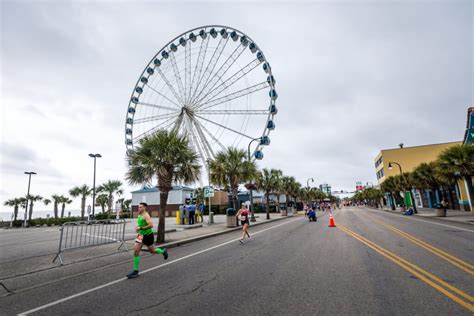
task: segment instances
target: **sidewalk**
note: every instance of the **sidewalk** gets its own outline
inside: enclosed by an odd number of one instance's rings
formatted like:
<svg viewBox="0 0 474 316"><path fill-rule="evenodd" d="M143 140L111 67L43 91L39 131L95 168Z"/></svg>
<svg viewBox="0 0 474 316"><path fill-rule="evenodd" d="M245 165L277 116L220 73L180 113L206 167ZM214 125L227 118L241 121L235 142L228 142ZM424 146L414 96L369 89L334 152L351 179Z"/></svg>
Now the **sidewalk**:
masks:
<svg viewBox="0 0 474 316"><path fill-rule="evenodd" d="M454 210L448 209L446 213L446 217L440 217L436 216L436 210L428 208L417 208L418 214L414 214L413 216L425 218L433 218L437 220L440 220L454 222L459 222L474 225L474 212ZM394 213L401 215L403 213L400 209L395 210L384 208L383 211Z"/></svg>

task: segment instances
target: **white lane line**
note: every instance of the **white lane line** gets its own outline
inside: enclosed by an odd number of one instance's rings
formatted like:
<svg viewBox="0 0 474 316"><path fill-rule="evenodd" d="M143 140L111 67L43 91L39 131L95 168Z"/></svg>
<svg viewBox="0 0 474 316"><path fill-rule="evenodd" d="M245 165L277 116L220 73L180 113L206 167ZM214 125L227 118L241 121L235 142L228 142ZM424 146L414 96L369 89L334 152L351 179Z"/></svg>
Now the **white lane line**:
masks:
<svg viewBox="0 0 474 316"><path fill-rule="evenodd" d="M418 218L414 218L413 216L409 217L400 217L399 215L388 213L384 211L383 212L388 214L409 220L414 220L423 222L435 225L443 226L451 228L465 231L469 232L474 233L474 230L470 230L468 229L462 228L455 226L448 225L430 221L423 220ZM376 210L364 209L365 210L376 213L378 213L377 211ZM383 214L381 213L379 213L379 214Z"/></svg>
<svg viewBox="0 0 474 316"><path fill-rule="evenodd" d="M17 315L27 315L47 308L78 297L101 289L118 283L128 279L124 277L96 287L95 287L61 299L52 302L38 307L24 312ZM172 264L192 257L212 250L226 245L238 241L241 237L228 241L206 249L185 256L165 263L148 269L141 272L140 271L140 275L150 272L155 270ZM256 235L264 232L290 223L297 220L299 220L302 218L296 218L290 221L253 233L252 236Z"/></svg>

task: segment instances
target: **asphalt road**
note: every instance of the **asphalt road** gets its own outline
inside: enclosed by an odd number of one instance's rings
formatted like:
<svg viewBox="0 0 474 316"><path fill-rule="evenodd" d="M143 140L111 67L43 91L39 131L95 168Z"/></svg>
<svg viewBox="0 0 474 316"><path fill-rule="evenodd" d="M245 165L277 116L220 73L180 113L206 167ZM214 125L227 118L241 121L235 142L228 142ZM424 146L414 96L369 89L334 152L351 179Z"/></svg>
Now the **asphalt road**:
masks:
<svg viewBox="0 0 474 316"><path fill-rule="evenodd" d="M474 230L471 225L446 225L399 216L383 212L357 209L343 209L335 212L336 228L328 228L328 215L321 216L317 223L310 223L302 216L250 228L251 238L244 246L237 241L241 234L231 233L172 249L168 261L157 255L144 254L141 264L141 277L130 280L123 277L133 268L129 262L77 277L64 280L0 299L0 314L7 315L28 312L41 315L86 314L143 315L170 314L227 315L274 314L299 315L369 314L400 315L472 315L474 310Z"/></svg>

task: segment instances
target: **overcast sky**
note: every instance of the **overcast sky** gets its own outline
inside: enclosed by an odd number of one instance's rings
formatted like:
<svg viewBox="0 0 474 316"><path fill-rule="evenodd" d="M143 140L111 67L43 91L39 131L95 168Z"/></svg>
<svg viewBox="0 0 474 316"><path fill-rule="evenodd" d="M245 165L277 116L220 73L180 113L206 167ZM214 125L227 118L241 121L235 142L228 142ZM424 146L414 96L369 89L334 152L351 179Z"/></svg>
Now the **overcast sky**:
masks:
<svg viewBox="0 0 474 316"><path fill-rule="evenodd" d="M275 119L277 127L271 134L271 145L264 150L265 158L258 163L260 168L279 168L305 185L308 178L313 177L317 184L328 183L335 189L354 190L356 181L376 183L374 159L381 149L393 148L402 142L407 146L456 141L464 136L467 106L473 106L473 1L314 1L247 2L115 1L9 1L1 0L1 177L0 202L26 194L28 179L24 171L38 172L32 179L31 193L49 197L53 194L65 194L74 186L85 184L92 186L93 162L87 154L97 152L104 156L97 163L97 184L113 179L123 180L127 199L134 187L125 183L124 121L131 92L146 64L166 43L179 34L202 25L226 25L240 30L256 41L271 64L279 97L277 101L279 112ZM79 209L80 202L78 198L70 208Z"/></svg>

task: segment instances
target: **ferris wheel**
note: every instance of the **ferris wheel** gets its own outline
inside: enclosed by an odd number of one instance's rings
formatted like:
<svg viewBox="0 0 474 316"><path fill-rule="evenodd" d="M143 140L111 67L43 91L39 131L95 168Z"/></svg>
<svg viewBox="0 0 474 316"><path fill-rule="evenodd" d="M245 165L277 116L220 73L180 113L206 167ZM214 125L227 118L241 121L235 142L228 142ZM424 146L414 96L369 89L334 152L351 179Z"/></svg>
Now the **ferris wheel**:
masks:
<svg viewBox="0 0 474 316"><path fill-rule="evenodd" d="M181 133L187 135L191 146L199 156L205 167L207 159L213 159L216 153L230 146L247 149L252 147L252 159L263 159L262 147L270 144L269 133L275 129L274 116L277 115L275 81L270 65L261 49L249 36L231 27L213 25L195 28L175 37L158 52L145 67L134 88L128 105L125 128L125 141L128 153L144 138L162 129Z"/></svg>

